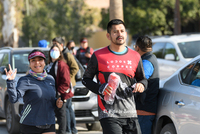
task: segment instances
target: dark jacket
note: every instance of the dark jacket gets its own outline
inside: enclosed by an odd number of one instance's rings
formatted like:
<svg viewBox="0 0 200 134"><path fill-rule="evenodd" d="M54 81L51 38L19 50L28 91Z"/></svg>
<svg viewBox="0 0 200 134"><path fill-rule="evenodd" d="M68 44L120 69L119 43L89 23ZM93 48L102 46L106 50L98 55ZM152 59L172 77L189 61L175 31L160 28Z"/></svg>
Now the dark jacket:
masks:
<svg viewBox="0 0 200 134"><path fill-rule="evenodd" d="M137 110L142 110L147 112L156 113L157 109L157 98L159 90L159 69L157 59L155 55L150 52L148 52L141 56L142 60L147 60L151 62L154 68L154 71L150 78L149 76L148 82L148 86L146 91L138 96L136 102L137 102L136 105Z"/></svg>
<svg viewBox="0 0 200 134"><path fill-rule="evenodd" d="M23 97L24 106L23 107L22 114L20 119L20 123L22 124L34 126L55 124L55 115L54 110L56 106L56 101L55 94L56 96L55 86L55 82L52 76L48 75L45 79L46 80L38 80L33 77L29 74L27 75L22 77L18 80L17 87L14 85L15 81L13 80L7 80L7 89L9 97L9 100L13 103L17 102L19 99Z"/></svg>
<svg viewBox="0 0 200 134"><path fill-rule="evenodd" d="M86 53L90 53L92 56L93 52L93 49L90 47L85 48L87 49L81 48L80 48L77 50L76 57L82 65L87 65L90 59L91 58L86 57L85 54Z"/></svg>

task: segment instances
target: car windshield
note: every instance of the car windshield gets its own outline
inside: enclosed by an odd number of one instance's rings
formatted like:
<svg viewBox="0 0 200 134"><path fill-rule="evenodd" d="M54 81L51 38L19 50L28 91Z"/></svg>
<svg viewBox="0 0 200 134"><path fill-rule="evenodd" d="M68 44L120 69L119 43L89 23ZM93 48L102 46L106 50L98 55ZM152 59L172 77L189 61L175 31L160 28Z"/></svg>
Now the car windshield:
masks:
<svg viewBox="0 0 200 134"><path fill-rule="evenodd" d="M193 58L197 56L198 55L200 55L200 41L192 41L190 42L182 42L178 43L178 45L181 51L184 58Z"/></svg>
<svg viewBox="0 0 200 134"><path fill-rule="evenodd" d="M13 68L17 68L17 73L25 73L29 70L29 66L28 55L30 52L26 51L28 52L14 53L12 56L12 64ZM46 60L46 64L47 66L48 56L48 51L44 51L45 55L47 59Z"/></svg>

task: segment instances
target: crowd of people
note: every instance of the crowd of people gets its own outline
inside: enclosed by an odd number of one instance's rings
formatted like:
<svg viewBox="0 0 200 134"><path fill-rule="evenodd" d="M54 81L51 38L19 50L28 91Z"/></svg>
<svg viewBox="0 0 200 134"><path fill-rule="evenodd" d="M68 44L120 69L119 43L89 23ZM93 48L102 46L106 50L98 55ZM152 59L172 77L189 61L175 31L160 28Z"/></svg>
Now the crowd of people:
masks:
<svg viewBox="0 0 200 134"><path fill-rule="evenodd" d="M21 77L18 81L17 86L15 86L15 77L18 70L12 70L12 68L9 64L9 70L5 69L7 77L7 87L10 101L14 103L18 101L18 99L23 98L24 104L20 121L20 130L22 134L55 134L55 117L57 118L58 126L59 124L58 134L77 134L75 115L72 106L73 88L76 84L75 76L79 70L79 67L76 60L78 60L86 69L83 76L82 83L90 90L98 96L98 110L99 120L102 127L103 134L151 134L153 121L154 121L157 109L157 99L159 84L159 78L157 58L152 52L152 42L150 38L146 36L141 36L137 39L134 50L127 47L126 42L127 34L124 22L118 19L113 19L108 23L106 36L111 43L107 46L94 52L93 48L89 47L87 38L80 38L80 47L75 49L76 45L74 41L70 40L65 44L65 40L61 37L54 37L50 43L45 40L40 40L37 46L46 48L50 46L48 58L49 60L47 65L45 65L46 56L42 50L35 49L29 54L28 58L30 69L25 76ZM115 85L117 89L113 89L114 80L113 76L113 84L110 84L108 81L113 73L115 73L118 79L118 83ZM106 95L115 100L112 104L108 103ZM96 75L97 82L92 80Z"/></svg>

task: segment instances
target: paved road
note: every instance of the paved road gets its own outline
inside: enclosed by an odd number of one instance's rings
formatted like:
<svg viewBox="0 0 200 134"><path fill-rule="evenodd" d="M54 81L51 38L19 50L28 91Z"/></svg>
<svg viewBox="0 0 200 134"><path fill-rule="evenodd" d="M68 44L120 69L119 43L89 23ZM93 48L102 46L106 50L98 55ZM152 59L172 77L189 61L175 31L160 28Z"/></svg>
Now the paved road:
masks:
<svg viewBox="0 0 200 134"><path fill-rule="evenodd" d="M78 130L78 134L102 134L102 132L100 131L88 131L86 127L85 128L85 124L77 124L77 127L76 127ZM0 120L0 134L9 134L6 129L6 127L5 120ZM56 129L58 127L56 124Z"/></svg>

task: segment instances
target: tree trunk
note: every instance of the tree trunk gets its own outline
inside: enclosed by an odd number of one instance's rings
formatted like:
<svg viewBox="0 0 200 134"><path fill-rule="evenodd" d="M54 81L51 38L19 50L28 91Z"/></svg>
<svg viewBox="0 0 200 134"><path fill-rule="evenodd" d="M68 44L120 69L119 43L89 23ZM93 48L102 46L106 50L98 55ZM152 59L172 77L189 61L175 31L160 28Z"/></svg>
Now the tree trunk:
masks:
<svg viewBox="0 0 200 134"><path fill-rule="evenodd" d="M2 0L4 10L3 17L3 24L2 31L4 46L17 47L18 47L19 33L18 29L16 27L16 11L15 7L16 5L16 1L14 0Z"/></svg>
<svg viewBox="0 0 200 134"><path fill-rule="evenodd" d="M123 1L121 0L110 0L110 9L109 7L110 18L109 16L110 20L115 19L119 19L123 20L124 19L123 16Z"/></svg>
<svg viewBox="0 0 200 134"><path fill-rule="evenodd" d="M182 34L181 33L181 24L180 15L180 11L179 7L180 5L180 1L178 0L176 0L175 6L175 10L173 11L175 11L174 20L174 25L175 23L174 28L174 35Z"/></svg>

